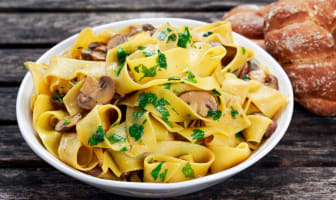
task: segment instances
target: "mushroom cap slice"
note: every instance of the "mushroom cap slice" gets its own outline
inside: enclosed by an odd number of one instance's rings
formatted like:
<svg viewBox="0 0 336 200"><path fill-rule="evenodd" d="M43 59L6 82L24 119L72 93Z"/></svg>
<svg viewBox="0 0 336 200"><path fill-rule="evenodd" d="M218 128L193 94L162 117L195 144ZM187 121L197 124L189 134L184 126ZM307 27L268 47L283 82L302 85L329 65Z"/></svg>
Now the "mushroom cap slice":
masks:
<svg viewBox="0 0 336 200"><path fill-rule="evenodd" d="M266 86L272 87L274 89L278 90L279 88L278 84L278 80L277 77L276 77L273 75L270 74L266 76L264 84Z"/></svg>
<svg viewBox="0 0 336 200"><path fill-rule="evenodd" d="M97 103L100 104L105 104L111 101L115 93L115 84L113 80L108 76L101 76L99 80L99 90L98 90L96 98L97 98Z"/></svg>
<svg viewBox="0 0 336 200"><path fill-rule="evenodd" d="M127 39L126 35L122 34L117 34L113 36L112 36L107 43L106 47L109 51L109 49L113 49L114 47L118 46L123 43L127 41Z"/></svg>
<svg viewBox="0 0 336 200"><path fill-rule="evenodd" d="M58 122L55 127L55 130L58 132L62 132L60 133L72 131L76 124L80 121L82 117L80 113L77 114L71 117L69 116L65 117L65 119L63 119L59 121ZM70 123L66 123L66 119L70 121Z"/></svg>
<svg viewBox="0 0 336 200"><path fill-rule="evenodd" d="M188 92L183 92L179 97L185 102L197 113L201 116L203 117L207 117L208 115L208 111L216 111L218 107L218 105L216 99L210 92L204 91L186 91Z"/></svg>

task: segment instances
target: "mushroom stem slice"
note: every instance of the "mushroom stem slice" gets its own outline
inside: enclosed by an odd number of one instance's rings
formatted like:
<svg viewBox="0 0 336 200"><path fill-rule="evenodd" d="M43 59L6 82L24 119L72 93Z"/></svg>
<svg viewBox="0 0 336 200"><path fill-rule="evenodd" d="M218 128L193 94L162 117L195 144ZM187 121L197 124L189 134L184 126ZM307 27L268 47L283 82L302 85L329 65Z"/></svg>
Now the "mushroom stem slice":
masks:
<svg viewBox="0 0 336 200"><path fill-rule="evenodd" d="M127 41L127 39L126 35L122 34L117 34L113 36L112 36L107 43L106 47L109 51L109 49L113 49L114 47L118 46L123 43Z"/></svg>
<svg viewBox="0 0 336 200"><path fill-rule="evenodd" d="M61 132L62 133L72 131L76 124L80 121L82 117L80 113L77 114L73 116L72 117L68 116L61 120L56 124L55 129L57 132Z"/></svg>
<svg viewBox="0 0 336 200"><path fill-rule="evenodd" d="M179 97L185 102L198 114L203 117L207 117L209 111L216 111L218 107L218 105L216 99L210 92L204 91L189 91L182 93Z"/></svg>
<svg viewBox="0 0 336 200"><path fill-rule="evenodd" d="M279 88L278 84L278 80L277 77L276 77L273 75L270 74L266 76L264 84L266 86L272 87L274 89L278 90Z"/></svg>

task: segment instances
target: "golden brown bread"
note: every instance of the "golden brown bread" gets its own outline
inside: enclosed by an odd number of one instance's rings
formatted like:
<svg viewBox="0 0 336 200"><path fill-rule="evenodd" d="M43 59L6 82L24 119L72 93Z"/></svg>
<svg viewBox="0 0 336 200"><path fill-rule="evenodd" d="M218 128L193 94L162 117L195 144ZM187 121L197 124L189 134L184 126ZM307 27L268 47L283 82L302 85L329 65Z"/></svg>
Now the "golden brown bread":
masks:
<svg viewBox="0 0 336 200"><path fill-rule="evenodd" d="M336 29L336 2L333 0L279 0L269 6L265 14L265 19L264 30L266 50L274 56L280 63L289 76L293 85L295 95L295 99L307 109L312 112L319 115L328 116L336 115L336 47L335 43Z"/></svg>
<svg viewBox="0 0 336 200"><path fill-rule="evenodd" d="M241 5L234 8L227 13L223 16L222 20L231 22L233 31L238 33L250 39L252 39L258 44L263 47L265 46L264 43L264 32L263 34L264 17L265 7L260 7L256 5L253 5L248 4L244 5Z"/></svg>

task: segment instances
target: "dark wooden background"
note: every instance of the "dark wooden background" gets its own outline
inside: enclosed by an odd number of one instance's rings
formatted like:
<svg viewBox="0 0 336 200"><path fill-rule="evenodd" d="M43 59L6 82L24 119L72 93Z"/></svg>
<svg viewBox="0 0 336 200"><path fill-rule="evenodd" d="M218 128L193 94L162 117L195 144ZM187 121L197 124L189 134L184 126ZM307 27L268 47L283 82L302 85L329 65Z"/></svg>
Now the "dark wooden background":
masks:
<svg viewBox="0 0 336 200"><path fill-rule="evenodd" d="M272 2L272 0L258 0L254 1L242 0L233 0L229 1L221 0L212 1L200 0L155 0L151 1L139 0L78 0L74 1L66 0L1 0L0 5L0 147L0 199L118 199L127 199L127 198L108 193L84 184L65 175L48 165L34 154L26 144L21 136L17 125L15 113L15 104L18 87L27 70L23 66L24 61L34 61L55 44L88 26L93 26L126 19L150 17L179 17L195 19L210 22L219 20L225 12L234 6L242 3L253 2L259 4ZM295 103L295 113L289 129L286 135L277 147L268 155L252 167L224 182L208 189L175 199L336 199L336 118L331 117L327 118L314 116Z"/></svg>

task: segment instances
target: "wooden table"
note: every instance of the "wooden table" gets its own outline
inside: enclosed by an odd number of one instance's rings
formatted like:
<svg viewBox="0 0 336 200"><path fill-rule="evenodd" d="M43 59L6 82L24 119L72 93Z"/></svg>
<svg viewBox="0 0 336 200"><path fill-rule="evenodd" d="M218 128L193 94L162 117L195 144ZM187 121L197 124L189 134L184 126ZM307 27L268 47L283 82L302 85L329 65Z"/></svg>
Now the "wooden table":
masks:
<svg viewBox="0 0 336 200"><path fill-rule="evenodd" d="M78 0L74 1L66 0L55 1L51 0L1 0L0 5L0 124L0 199L121 199L127 198L108 193L82 183L63 174L47 164L35 155L26 144L21 136L16 122L15 107L16 96L21 80L27 71L22 64L26 61L34 61L47 50L57 43L87 26L94 26L126 19L150 17L179 17L195 19L210 22L220 20L225 11L240 3L252 2L245 0L218 1L195 0L155 0L151 1L139 0L117 0L113 2L106 0ZM208 189L175 199L336 199L336 118L326 118L314 116L295 103L295 113L287 134L272 152L252 167L224 182ZM259 0L255 3L261 4L272 2L272 0Z"/></svg>

